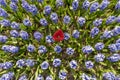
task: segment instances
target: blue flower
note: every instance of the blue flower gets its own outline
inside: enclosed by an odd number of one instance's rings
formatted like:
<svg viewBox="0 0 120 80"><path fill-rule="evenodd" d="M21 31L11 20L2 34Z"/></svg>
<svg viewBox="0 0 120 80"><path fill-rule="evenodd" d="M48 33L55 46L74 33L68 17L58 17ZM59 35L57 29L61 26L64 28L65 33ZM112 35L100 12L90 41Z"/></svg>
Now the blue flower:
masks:
<svg viewBox="0 0 120 80"><path fill-rule="evenodd" d="M120 26L117 26L112 30L113 36L116 36L120 34Z"/></svg>
<svg viewBox="0 0 120 80"><path fill-rule="evenodd" d="M30 12L33 14L31 15L36 15L38 12L38 10L36 6L34 5L30 5L29 13Z"/></svg>
<svg viewBox="0 0 120 80"><path fill-rule="evenodd" d="M96 27L100 26L102 23L102 19L97 19L93 21L93 25Z"/></svg>
<svg viewBox="0 0 120 80"><path fill-rule="evenodd" d="M70 38L70 34L66 32L64 34L64 40L68 40Z"/></svg>
<svg viewBox="0 0 120 80"><path fill-rule="evenodd" d="M3 45L1 49L5 51L5 52L9 52L10 50L10 46L8 45Z"/></svg>
<svg viewBox="0 0 120 80"><path fill-rule="evenodd" d="M71 19L70 16L66 15L65 17L64 15L63 21L65 24L69 24Z"/></svg>
<svg viewBox="0 0 120 80"><path fill-rule="evenodd" d="M93 52L94 49L89 45L88 46L84 46L82 49L83 53L89 54Z"/></svg>
<svg viewBox="0 0 120 80"><path fill-rule="evenodd" d="M38 53L46 53L47 51L46 47L42 45L40 47L39 45Z"/></svg>
<svg viewBox="0 0 120 80"><path fill-rule="evenodd" d="M81 33L77 30L73 30L72 36L75 38L79 38L80 34Z"/></svg>
<svg viewBox="0 0 120 80"><path fill-rule="evenodd" d="M57 45L56 47L55 45L54 51L58 53L60 53L62 50L61 46Z"/></svg>
<svg viewBox="0 0 120 80"><path fill-rule="evenodd" d="M57 58L53 60L53 66L56 67L60 66L61 64L61 60L58 58Z"/></svg>
<svg viewBox="0 0 120 80"><path fill-rule="evenodd" d="M19 34L23 40L27 40L29 38L29 34L25 31L21 30Z"/></svg>
<svg viewBox="0 0 120 80"><path fill-rule="evenodd" d="M0 24L4 26L5 27L7 27L11 25L10 21L6 19L4 19L0 21Z"/></svg>
<svg viewBox="0 0 120 80"><path fill-rule="evenodd" d="M19 29L20 25L19 23L13 22L11 24L11 28L14 29Z"/></svg>
<svg viewBox="0 0 120 80"><path fill-rule="evenodd" d="M104 47L104 43L98 42L100 43L96 43L95 45L95 49L98 50L102 50Z"/></svg>
<svg viewBox="0 0 120 80"><path fill-rule="evenodd" d="M26 66L25 61L24 59L20 59L16 62L16 66L19 68Z"/></svg>
<svg viewBox="0 0 120 80"><path fill-rule="evenodd" d="M89 8L90 4L91 3L87 0L85 0L82 5L82 8L87 10Z"/></svg>
<svg viewBox="0 0 120 80"><path fill-rule="evenodd" d="M16 4L12 2L10 3L10 7L13 11L17 11L18 8Z"/></svg>
<svg viewBox="0 0 120 80"><path fill-rule="evenodd" d="M58 7L59 6L63 6L64 2L63 4L63 0L56 0L56 6Z"/></svg>
<svg viewBox="0 0 120 80"><path fill-rule="evenodd" d="M79 17L77 21L81 27L82 26L84 25L86 21L85 18L81 17Z"/></svg>
<svg viewBox="0 0 120 80"><path fill-rule="evenodd" d="M54 23L57 23L58 21L58 17L57 13L51 13L50 18Z"/></svg>
<svg viewBox="0 0 120 80"><path fill-rule="evenodd" d="M40 68L44 70L48 69L49 65L50 64L46 61L42 62L40 66L42 67Z"/></svg>
<svg viewBox="0 0 120 80"><path fill-rule="evenodd" d="M28 1L22 0L22 4L21 4L24 9L28 12L30 11L30 5L26 2Z"/></svg>
<svg viewBox="0 0 120 80"><path fill-rule="evenodd" d="M73 55L74 53L74 49L73 49L69 47L69 48L66 49L66 53L69 55Z"/></svg>
<svg viewBox="0 0 120 80"><path fill-rule="evenodd" d="M103 9L107 8L107 6L111 3L107 0L103 0L99 7L100 9L101 10L105 10Z"/></svg>
<svg viewBox="0 0 120 80"><path fill-rule="evenodd" d="M90 7L90 11L91 13L96 11L99 7L99 3L97 2L96 2L92 3L92 5Z"/></svg>
<svg viewBox="0 0 120 80"><path fill-rule="evenodd" d="M11 36L16 38L19 37L19 32L16 30L11 30L10 33Z"/></svg>
<svg viewBox="0 0 120 80"><path fill-rule="evenodd" d="M25 61L27 66L32 67L35 65L35 61L31 59L28 59Z"/></svg>
<svg viewBox="0 0 120 80"><path fill-rule="evenodd" d="M24 25L27 26L32 26L32 24L29 19L24 19L23 22Z"/></svg>
<svg viewBox="0 0 120 80"><path fill-rule="evenodd" d="M72 5L73 10L77 10L79 5L79 4L78 0L73 0Z"/></svg>
<svg viewBox="0 0 120 80"><path fill-rule="evenodd" d="M103 34L100 38L103 39L101 38L106 38L107 39L112 37L113 35L112 31L105 30Z"/></svg>
<svg viewBox="0 0 120 80"><path fill-rule="evenodd" d="M51 7L52 6L48 5L44 7L44 12L47 16L48 15L51 13Z"/></svg>
<svg viewBox="0 0 120 80"><path fill-rule="evenodd" d="M14 53L18 53L19 51L19 47L15 46L7 45L3 45L2 47L2 51L3 50L6 52Z"/></svg>
<svg viewBox="0 0 120 80"><path fill-rule="evenodd" d="M83 73L81 76L82 80L90 80L90 78L87 74Z"/></svg>
<svg viewBox="0 0 120 80"><path fill-rule="evenodd" d="M116 43L120 43L120 38L116 40Z"/></svg>
<svg viewBox="0 0 120 80"><path fill-rule="evenodd" d="M40 32L36 31L35 33L34 31L34 38L39 41L40 41L43 36Z"/></svg>
<svg viewBox="0 0 120 80"><path fill-rule="evenodd" d="M115 53L115 54L112 55L108 57L108 60L111 62L115 62L120 61L120 54Z"/></svg>
<svg viewBox="0 0 120 80"><path fill-rule="evenodd" d="M25 74L21 76L20 76L18 80L28 80L27 76Z"/></svg>
<svg viewBox="0 0 120 80"><path fill-rule="evenodd" d="M4 9L0 8L0 16L6 18L8 17L8 14Z"/></svg>
<svg viewBox="0 0 120 80"><path fill-rule="evenodd" d="M27 51L32 52L36 51L35 50L35 46L31 44L30 43L27 47Z"/></svg>
<svg viewBox="0 0 120 80"><path fill-rule="evenodd" d="M115 43L116 46L118 51L120 50L120 43Z"/></svg>
<svg viewBox="0 0 120 80"><path fill-rule="evenodd" d="M36 0L41 3L45 0Z"/></svg>
<svg viewBox="0 0 120 80"><path fill-rule="evenodd" d="M0 35L0 41L1 43L5 43L7 41L8 37L3 35Z"/></svg>
<svg viewBox="0 0 120 80"><path fill-rule="evenodd" d="M90 80L97 80L96 76L95 75L91 75L93 76L90 76Z"/></svg>
<svg viewBox="0 0 120 80"><path fill-rule="evenodd" d="M106 21L106 24L109 24L114 22L116 18L115 16L109 16Z"/></svg>
<svg viewBox="0 0 120 80"><path fill-rule="evenodd" d="M15 46L11 46L9 47L10 49L9 48L10 51L8 52L13 53L18 53L19 51L19 47Z"/></svg>
<svg viewBox="0 0 120 80"><path fill-rule="evenodd" d="M86 68L89 69L93 68L94 66L93 62L91 61L86 61L85 64Z"/></svg>
<svg viewBox="0 0 120 80"><path fill-rule="evenodd" d="M49 36L46 36L46 42L49 43L50 43L54 42L53 37L51 35L47 35Z"/></svg>
<svg viewBox="0 0 120 80"><path fill-rule="evenodd" d="M43 76L40 74L39 74L36 79L37 80L44 80Z"/></svg>
<svg viewBox="0 0 120 80"><path fill-rule="evenodd" d="M13 72L9 72L4 74L0 77L0 80L13 80L14 74Z"/></svg>
<svg viewBox="0 0 120 80"><path fill-rule="evenodd" d="M115 74L111 72L107 72L103 74L103 80L115 80Z"/></svg>
<svg viewBox="0 0 120 80"><path fill-rule="evenodd" d="M99 28L95 27L91 29L90 35L93 39L99 32Z"/></svg>
<svg viewBox="0 0 120 80"><path fill-rule="evenodd" d="M117 50L120 50L120 43L119 42L115 43L115 44L117 48ZM117 41L118 41L118 40L117 39Z"/></svg>
<svg viewBox="0 0 120 80"><path fill-rule="evenodd" d="M77 62L75 60L71 60L73 61L70 61L69 66L70 64L70 68L76 69L77 67Z"/></svg>
<svg viewBox="0 0 120 80"><path fill-rule="evenodd" d="M115 9L118 10L120 9L120 2L119 0L115 6Z"/></svg>
<svg viewBox="0 0 120 80"><path fill-rule="evenodd" d="M11 0L11 2L16 3L19 1L17 0Z"/></svg>
<svg viewBox="0 0 120 80"><path fill-rule="evenodd" d="M53 80L51 75L49 76L47 76L45 80Z"/></svg>
<svg viewBox="0 0 120 80"><path fill-rule="evenodd" d="M40 19L40 24L43 26L47 26L48 24L47 20L45 18L41 18L43 19Z"/></svg>
<svg viewBox="0 0 120 80"><path fill-rule="evenodd" d="M116 22L120 23L120 16L119 16L117 17L116 18Z"/></svg>
<svg viewBox="0 0 120 80"><path fill-rule="evenodd" d="M6 0L0 0L0 5L1 5L5 7L6 7L7 3L6 4Z"/></svg>
<svg viewBox="0 0 120 80"><path fill-rule="evenodd" d="M64 71L60 71L59 74L59 78L63 80L66 79L67 75L68 74Z"/></svg>
<svg viewBox="0 0 120 80"><path fill-rule="evenodd" d="M96 55L95 54L94 58L96 62L100 62L104 61L105 57L103 54L100 53Z"/></svg>
<svg viewBox="0 0 120 80"><path fill-rule="evenodd" d="M116 52L118 50L116 44L111 44L109 45L108 46L109 50L112 52Z"/></svg>
<svg viewBox="0 0 120 80"><path fill-rule="evenodd" d="M3 63L3 64L2 68L5 69L9 69L13 67L13 63L11 62L7 62Z"/></svg>

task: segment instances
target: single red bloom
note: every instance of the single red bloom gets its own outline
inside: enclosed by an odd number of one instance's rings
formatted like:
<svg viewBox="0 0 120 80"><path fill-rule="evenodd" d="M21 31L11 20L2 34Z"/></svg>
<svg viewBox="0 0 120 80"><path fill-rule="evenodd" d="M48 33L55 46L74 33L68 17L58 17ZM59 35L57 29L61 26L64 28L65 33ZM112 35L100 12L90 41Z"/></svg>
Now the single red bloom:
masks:
<svg viewBox="0 0 120 80"><path fill-rule="evenodd" d="M64 34L62 30L57 30L53 35L53 39L56 41L60 41L64 40Z"/></svg>

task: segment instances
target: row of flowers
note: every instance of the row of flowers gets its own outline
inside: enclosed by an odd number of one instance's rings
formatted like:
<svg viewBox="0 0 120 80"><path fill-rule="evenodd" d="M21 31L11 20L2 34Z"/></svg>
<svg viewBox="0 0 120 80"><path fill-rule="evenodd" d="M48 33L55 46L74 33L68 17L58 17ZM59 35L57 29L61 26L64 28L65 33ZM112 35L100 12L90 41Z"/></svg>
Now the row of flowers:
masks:
<svg viewBox="0 0 120 80"><path fill-rule="evenodd" d="M98 9L102 10L101 11L107 8L110 3L108 0L103 0L101 4L97 3L99 2L93 2L95 1L91 2L87 1L89 0L85 0L82 4L82 8L87 10L90 6L90 11L91 13L96 11ZM22 0L22 4L21 4L24 9L28 12L33 13L31 14L36 15L38 12L38 10L36 6L28 3L27 1L23 0ZM13 11L17 11L18 9L17 4L20 2L17 0L12 0L14 1L11 0L10 7ZM72 5L71 3L72 8L74 11L79 9L79 0L73 0ZM50 14L52 9L50 5L46 6L45 6L43 11L45 15L46 13L46 15ZM57 7L62 6L64 6L64 2L61 0L56 0L55 4L56 4ZM0 3L1 5L6 7L8 5L6 1L5 0L1 0ZM120 1L118 1L115 6L115 9L118 10L120 9ZM42 0L40 1L38 0L38 2L42 3L44 1ZM34 0L33 3L35 3Z"/></svg>
<svg viewBox="0 0 120 80"><path fill-rule="evenodd" d="M18 29L16 30L20 29L20 23L14 22L11 23L9 20L5 19L4 19L0 21L0 24L5 27L11 26L12 29ZM109 24L114 22L118 22L119 24L120 20L120 16L116 17L117 16L109 16L106 20L106 24ZM53 22L57 23L59 20L57 13L51 13L50 18ZM87 23L85 18L83 17L78 17L77 23L81 26L82 26L86 23ZM93 21L93 25L96 27L100 26L103 22L103 20L101 19L97 19ZM70 16L66 15L65 17L64 15L63 22L64 24L68 24L72 21L71 20ZM31 26L32 26L32 22L28 19L26 17L23 21L23 24L28 27ZM47 26L48 25L48 21L44 18L41 18L40 21L39 21L42 26ZM1 15L5 14L5 12L1 7L0 9L1 13L0 14Z"/></svg>
<svg viewBox="0 0 120 80"><path fill-rule="evenodd" d="M28 60L22 59L21 59L17 61L16 64L17 67L20 68L27 66L32 67L36 64L38 65L36 61L31 59L26 59ZM107 58L106 59L107 59L111 62L116 62L120 60L120 54L114 53L116 54L113 54ZM13 67L15 65L11 62L3 62L5 63L0 63L0 68L3 69L9 69ZM96 55L95 54L94 58L96 62L103 62L105 59L105 58L104 54L100 53ZM76 60L71 60L69 63L70 68L75 69L77 69L79 66ZM59 67L60 66L62 62L59 58L55 58L53 61L53 63L52 63L54 67ZM87 69L92 69L94 67L94 63L91 61L85 61L85 65ZM44 61L40 64L41 68L41 69L45 70L43 69L48 69L49 65L50 66L48 62L50 61Z"/></svg>
<svg viewBox="0 0 120 80"><path fill-rule="evenodd" d="M120 79L118 74L117 77L114 73L110 72L107 72L103 74L103 79L108 80L119 80ZM1 79L0 77L1 80L6 79L4 80L9 80L13 79L15 74L13 72L9 72L7 73L2 75ZM95 75L91 76L88 75L84 73L79 77L83 80L96 80L96 77L94 76ZM53 80L52 76L50 75L45 77L47 78L44 78L41 74L37 74L39 75L36 77L36 80L45 80L43 79L48 80ZM60 79L64 80L67 76L67 72L63 70L61 70L58 75L59 79ZM25 75L20 76L18 80L28 80L27 75L23 74Z"/></svg>
<svg viewBox="0 0 120 80"><path fill-rule="evenodd" d="M120 34L120 26L119 28L118 26L113 29L114 30L108 31L106 30L100 38L103 39L105 38L106 39L110 38L114 36L116 36ZM25 40L29 39L29 34L25 31L20 31L20 33L15 30L11 30L10 33L10 35L16 38L19 37L19 34L23 40ZM2 47L2 51L3 50L6 52L16 53L19 52L19 47L14 46L10 45L3 45ZM118 43L108 45L108 49L109 48L111 52L115 52L119 50L120 50L120 46L119 41L120 43L119 38L116 42ZM83 53L87 53L87 54L91 53L93 53L91 52L95 50L89 45L88 46L84 46L82 49ZM103 49L104 47L104 43L100 42L99 42L95 44L95 49L98 50L98 51ZM44 38L42 37L43 35L39 32L35 32L34 34L34 38L39 41L40 41L41 38ZM57 37L53 37L49 35L47 36L46 37L46 41L47 43L51 43L54 42L54 38L55 38ZM27 47L27 50L30 52L34 52L35 50L35 46L31 44L30 43ZM75 38L79 38L80 34L81 33L77 30L74 30L72 36ZM8 37L3 35L0 35L0 42L5 43L7 41ZM39 48L39 52L42 53L46 53L47 51L45 46L40 46ZM93 28L90 33L92 35L96 35L100 32L99 31ZM59 46L56 46L54 50L55 52L60 53L62 50L63 49ZM74 52L74 49L70 48L67 48L66 51L66 53L71 54L75 53ZM70 38L70 35L67 33L64 34L64 39L67 40Z"/></svg>
<svg viewBox="0 0 120 80"><path fill-rule="evenodd" d="M57 7L61 7L64 8L66 4L65 1L61 0L56 0L55 4L55 8L53 5L49 5L43 6L45 1L43 0L11 0L10 2L6 0L0 0L0 24L1 28L0 39L0 46L2 51L8 55L7 53L13 53L11 54L13 55L9 57L15 56L20 53L22 54L25 50L29 54L33 56L33 57L30 58L26 56L28 58L17 58L17 61L9 60L11 61L2 61L0 64L0 71L4 71L4 70L8 72L1 75L0 80L12 80L16 77L16 73L10 69L14 68L13 67L16 69L20 69L28 68L32 69L37 66L40 67L41 70L46 71L53 67L54 69L60 68L60 71L59 69L57 74L54 73L54 74L49 73L44 76L41 72L37 75L35 74L36 77L33 79L40 80L46 80L63 79L61 80L67 79L68 76L69 78L69 71L62 69L60 67L64 64L64 59L62 59L54 55L51 56L55 56L51 61L47 60L44 56L44 61L38 62L38 60L34 55L36 54L41 56L47 54L48 54L47 58L48 56L49 58L50 50L47 46L52 44L53 51L51 51L59 54L57 55L62 55L60 54L72 56L82 53L85 53L82 55L88 56L93 54L93 58L92 60L87 59L87 60L82 63L86 70L91 70L98 65L95 64L97 63L101 63L106 60L114 64L115 63L120 61L120 56L119 52L120 48L120 39L114 40L114 43L110 43L106 44L105 40L109 41L109 39L119 36L120 32L120 26L112 26L115 28L111 29L109 26L109 28L105 28L105 30L99 30L104 26L108 26L112 24L119 24L120 22L120 16L111 14L112 15L107 16L107 18L99 18L97 17L93 20L89 19L89 17L85 16L71 15L66 14L61 16L57 11L55 12L54 8L60 9ZM111 1L105 0L104 0L99 4L98 2L94 1L90 2L87 0L84 1L80 7L80 4L78 3L82 3L78 0L73 0L71 5L70 5L68 9L72 12L73 11L74 12L79 10L83 10L87 11L88 15L94 14L96 12L101 12L105 10L109 5ZM45 35L49 33L43 33L41 32L43 31L35 30L33 31L29 29L36 27L36 28L40 28L38 26L46 26L47 27L42 27L46 29L48 28L52 24L59 25L59 23L68 26L71 24L74 25L74 24L78 24L78 26L81 26L79 30L76 28L70 31L73 33L63 32L68 30L61 31L62 28L54 33L53 32L48 35ZM90 26L93 26L93 28L86 29L86 32L88 29L87 37L84 38L86 38L90 37L91 41L92 40L96 39L97 36L100 41L93 44L81 44L80 40L82 35L84 36L83 33L85 32L83 28L87 28L88 22L91 22ZM105 71L102 75L103 80L120 80L120 76L110 71ZM66 62L70 69L75 71L76 70L81 66L79 61L73 58L67 61ZM91 75L88 75L84 73L80 73L80 75L78 79L80 78L83 80L97 80L98 75L97 77L95 74ZM16 39L17 43L22 42L26 45L24 45L24 50L22 53L20 52L22 48L20 45L10 44L8 44L11 39ZM26 73L22 75L19 74L19 79L17 80L29 80L30 76ZM120 0L114 5L114 10L119 12L120 8ZM81 48L79 47L74 47L74 46L70 44L70 42L74 42L73 37L77 43L78 44L80 44ZM68 42L69 41L70 46L64 47L60 45L63 44L62 41ZM108 55L110 56L106 56L107 53L104 53L105 48L109 53L114 53ZM16 18L15 20L11 20L12 12ZM36 46L33 42L36 41L41 44ZM77 50L77 48L78 49L82 50L78 54ZM39 23L34 23L36 18L38 22ZM27 28L25 29L21 29L23 26ZM32 43L29 41L32 37ZM58 79L54 77L57 75ZM28 16L25 19L24 16ZM42 43L44 39L45 43ZM49 45L45 45L46 42ZM94 55L94 52L98 53ZM41 19L41 17L44 13L44 18L43 15ZM75 17L75 20L72 19ZM35 24L39 24L36 26ZM73 74L73 76L77 76L75 75ZM19 20L17 19L20 18ZM3 28L3 33L2 31Z"/></svg>

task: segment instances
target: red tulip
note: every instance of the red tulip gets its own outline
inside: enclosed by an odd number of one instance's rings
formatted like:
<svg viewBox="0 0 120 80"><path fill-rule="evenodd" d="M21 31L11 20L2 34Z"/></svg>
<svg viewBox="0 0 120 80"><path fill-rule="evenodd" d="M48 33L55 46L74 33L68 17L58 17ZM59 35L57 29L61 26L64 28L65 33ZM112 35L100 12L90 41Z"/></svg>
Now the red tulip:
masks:
<svg viewBox="0 0 120 80"><path fill-rule="evenodd" d="M60 41L64 40L64 34L62 30L57 30L53 35L53 39L56 41Z"/></svg>

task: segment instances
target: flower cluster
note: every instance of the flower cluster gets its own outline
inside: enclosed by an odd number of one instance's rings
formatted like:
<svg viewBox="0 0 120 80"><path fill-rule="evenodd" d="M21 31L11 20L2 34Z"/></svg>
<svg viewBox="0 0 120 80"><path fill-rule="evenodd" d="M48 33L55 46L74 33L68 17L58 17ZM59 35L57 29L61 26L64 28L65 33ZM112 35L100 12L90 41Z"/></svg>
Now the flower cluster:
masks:
<svg viewBox="0 0 120 80"><path fill-rule="evenodd" d="M33 67L35 65L35 61L31 59L21 59L16 62L16 66L19 68L26 66Z"/></svg>
<svg viewBox="0 0 120 80"><path fill-rule="evenodd" d="M5 63L0 63L0 68L3 69L8 69L12 67L13 67L13 66L12 62L3 62Z"/></svg>
<svg viewBox="0 0 120 80"><path fill-rule="evenodd" d="M13 72L9 72L4 74L0 77L0 80L12 80L14 76L14 73Z"/></svg>
<svg viewBox="0 0 120 80"><path fill-rule="evenodd" d="M5 51L5 52L9 52L15 54L13 53L18 53L19 51L19 47L10 45L3 45L1 49Z"/></svg>

